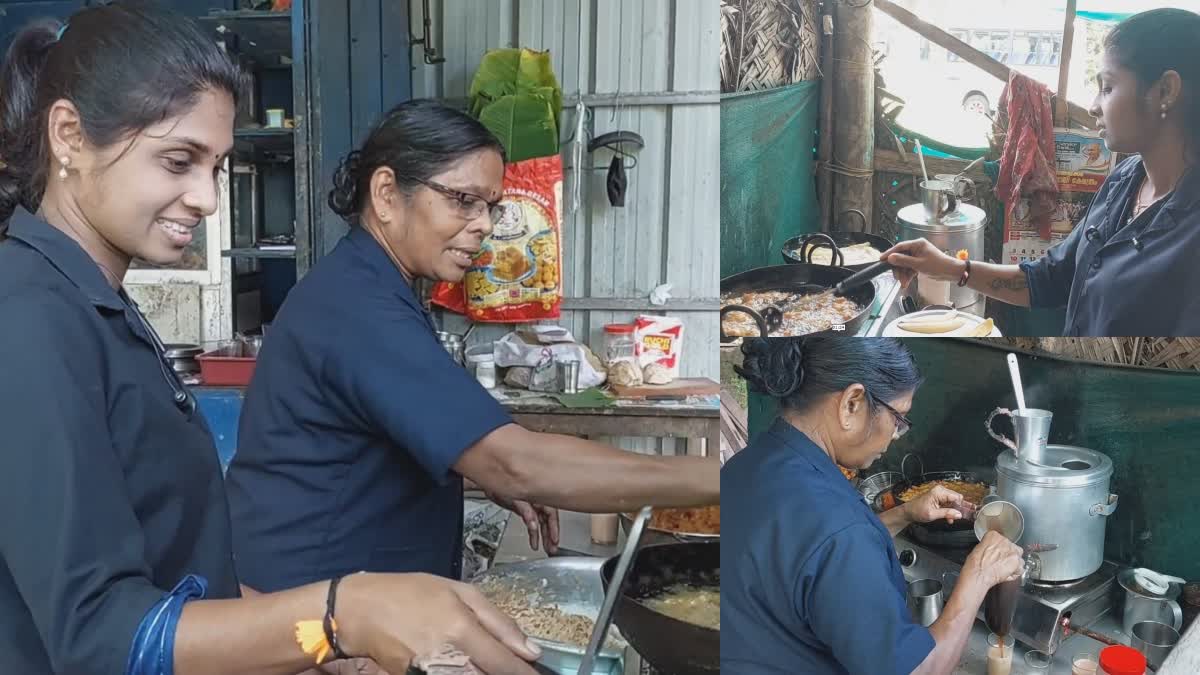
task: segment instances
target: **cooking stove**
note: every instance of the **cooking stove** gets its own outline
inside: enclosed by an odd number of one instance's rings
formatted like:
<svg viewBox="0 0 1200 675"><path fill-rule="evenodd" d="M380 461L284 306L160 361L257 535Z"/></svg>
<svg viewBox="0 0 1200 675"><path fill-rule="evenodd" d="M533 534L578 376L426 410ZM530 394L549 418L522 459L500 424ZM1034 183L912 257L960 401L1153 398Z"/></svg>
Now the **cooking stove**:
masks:
<svg viewBox="0 0 1200 675"><path fill-rule="evenodd" d="M1054 654L1063 638L1062 620L1069 618L1072 626L1087 628L1113 609L1115 579L1119 567L1114 563L1105 560L1100 569L1081 580L1056 583L1028 581L1021 590L1012 625L1012 635L1019 641L1034 649ZM932 579L943 582L946 597L950 594L971 547L936 548L923 545L901 532L894 540L906 581ZM982 607L976 617L983 619ZM948 573L954 574L951 578L944 577Z"/></svg>

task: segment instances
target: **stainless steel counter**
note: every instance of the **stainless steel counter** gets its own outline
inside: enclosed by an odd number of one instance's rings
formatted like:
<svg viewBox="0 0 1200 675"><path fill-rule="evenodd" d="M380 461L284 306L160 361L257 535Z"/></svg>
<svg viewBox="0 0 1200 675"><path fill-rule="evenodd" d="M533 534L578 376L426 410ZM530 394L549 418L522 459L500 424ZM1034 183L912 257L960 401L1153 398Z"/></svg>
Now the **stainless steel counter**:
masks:
<svg viewBox="0 0 1200 675"><path fill-rule="evenodd" d="M1064 640L1053 657L1050 669L1043 672L1030 670L1025 666L1024 655L1029 649L1023 645L1018 644L1014 655L1011 675L1024 675L1028 673L1038 673L1038 675L1071 675L1071 661L1076 654L1083 652L1099 653L1106 645L1085 636L1075 634ZM987 675L987 639L990 632L983 621L977 620L974 625L968 643L958 667L953 671L954 675ZM1128 644L1129 638L1121 632L1119 617L1109 614L1100 619L1091 629Z"/></svg>

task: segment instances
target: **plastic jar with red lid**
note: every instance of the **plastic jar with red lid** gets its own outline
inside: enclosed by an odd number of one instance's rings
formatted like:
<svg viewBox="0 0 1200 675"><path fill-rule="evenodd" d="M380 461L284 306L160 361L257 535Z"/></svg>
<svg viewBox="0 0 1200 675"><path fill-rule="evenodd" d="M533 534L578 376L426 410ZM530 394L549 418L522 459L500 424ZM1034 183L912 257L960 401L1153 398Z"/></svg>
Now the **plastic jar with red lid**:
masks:
<svg viewBox="0 0 1200 675"><path fill-rule="evenodd" d="M631 324L613 324L604 325L604 362L610 366L621 361L637 362L634 337L635 326Z"/></svg>
<svg viewBox="0 0 1200 675"><path fill-rule="evenodd" d="M1145 656L1135 649L1125 646L1109 646L1101 651L1099 655L1099 673L1105 675L1142 675L1146 674L1147 662Z"/></svg>

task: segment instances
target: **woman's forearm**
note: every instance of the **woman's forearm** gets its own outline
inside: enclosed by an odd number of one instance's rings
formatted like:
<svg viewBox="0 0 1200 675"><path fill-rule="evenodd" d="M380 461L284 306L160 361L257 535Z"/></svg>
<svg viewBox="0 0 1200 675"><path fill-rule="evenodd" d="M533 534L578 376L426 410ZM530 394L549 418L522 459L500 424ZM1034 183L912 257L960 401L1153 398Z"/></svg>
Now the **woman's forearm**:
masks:
<svg viewBox="0 0 1200 675"><path fill-rule="evenodd" d="M490 492L510 498L581 512L608 513L628 511L646 505L669 507L699 506L720 503L720 465L717 458L647 456L570 436L532 432L515 425L509 425L495 431L466 453L456 466L463 475L478 483Z"/></svg>
<svg viewBox="0 0 1200 675"><path fill-rule="evenodd" d="M1031 302L1027 279L1024 271L1017 265L1006 265L972 261L970 277L966 285L992 298L1017 306L1028 307Z"/></svg>
<svg viewBox="0 0 1200 675"><path fill-rule="evenodd" d="M295 638L295 624L300 621L323 619L328 582L322 582L278 593L254 594L240 599L224 600L199 600L186 604L177 627L174 656L176 674L181 675L229 675L239 673L258 675L293 675L314 667L316 657L303 653Z"/></svg>
<svg viewBox="0 0 1200 675"><path fill-rule="evenodd" d="M880 519L888 530L890 535L894 537L912 523L911 519L908 515L903 506L898 506L882 512L879 516Z"/></svg>

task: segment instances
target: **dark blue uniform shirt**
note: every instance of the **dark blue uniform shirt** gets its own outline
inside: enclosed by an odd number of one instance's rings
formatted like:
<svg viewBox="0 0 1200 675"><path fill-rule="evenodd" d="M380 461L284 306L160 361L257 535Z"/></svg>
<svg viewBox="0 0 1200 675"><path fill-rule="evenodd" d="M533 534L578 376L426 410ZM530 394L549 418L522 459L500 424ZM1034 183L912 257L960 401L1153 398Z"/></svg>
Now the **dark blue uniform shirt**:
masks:
<svg viewBox="0 0 1200 675"><path fill-rule="evenodd" d="M382 248L367 231L355 228L293 288L268 332L241 415L238 449L227 476L238 570L247 585L270 591L357 571L424 572L457 579L461 571L463 499L462 480L451 468L467 448L512 419L499 403L446 353L414 292Z"/></svg>
<svg viewBox="0 0 1200 675"><path fill-rule="evenodd" d="M0 248L0 430L4 461L0 478L0 673L30 675L123 673L137 627L148 610L186 575L195 574L208 579L208 598L237 597L228 512L216 450L205 423L188 399L178 406L174 396L183 386L166 379L156 343L127 297L110 286L95 263L76 242L33 215L19 209Z"/></svg>
<svg viewBox="0 0 1200 675"><path fill-rule="evenodd" d="M722 467L722 606L721 671L741 675L908 675L934 648L932 635L913 620L906 604L906 585L889 532L828 456L796 428L781 419Z"/></svg>
<svg viewBox="0 0 1200 675"><path fill-rule="evenodd" d="M1066 239L1038 260L1022 264L1030 290L1031 306L1048 308L1067 307L1064 336L1166 336L1179 337L1200 335L1200 264L1196 263L1200 245L1200 169L1189 170L1162 204L1147 210L1132 223L1126 223L1146 171L1139 156L1123 161L1102 185L1087 214Z"/></svg>

